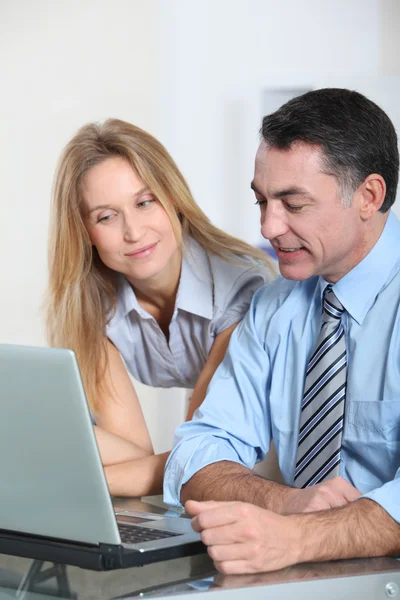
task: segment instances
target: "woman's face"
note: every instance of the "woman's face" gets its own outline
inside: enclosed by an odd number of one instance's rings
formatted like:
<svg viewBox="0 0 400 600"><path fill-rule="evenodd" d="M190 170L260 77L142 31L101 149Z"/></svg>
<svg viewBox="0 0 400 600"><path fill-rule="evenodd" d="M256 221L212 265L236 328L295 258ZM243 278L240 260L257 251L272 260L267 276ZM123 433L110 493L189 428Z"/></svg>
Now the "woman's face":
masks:
<svg viewBox="0 0 400 600"><path fill-rule="evenodd" d="M170 220L164 208L142 181L126 160L120 157L113 157L106 160L92 168L87 174L83 182L84 221L91 241L96 248L101 259L106 266L124 275L133 286L151 279L153 283L158 279L173 276L180 267L181 255L180 248L175 238Z"/></svg>

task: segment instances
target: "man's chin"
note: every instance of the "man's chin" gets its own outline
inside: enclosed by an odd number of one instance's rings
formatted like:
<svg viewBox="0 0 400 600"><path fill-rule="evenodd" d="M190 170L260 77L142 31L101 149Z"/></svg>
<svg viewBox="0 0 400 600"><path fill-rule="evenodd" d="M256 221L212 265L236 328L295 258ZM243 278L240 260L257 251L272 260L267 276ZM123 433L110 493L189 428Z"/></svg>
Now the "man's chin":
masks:
<svg viewBox="0 0 400 600"><path fill-rule="evenodd" d="M308 279L316 274L309 269L305 269L298 266L279 265L279 269L282 276L286 279L291 280L295 280L300 281Z"/></svg>

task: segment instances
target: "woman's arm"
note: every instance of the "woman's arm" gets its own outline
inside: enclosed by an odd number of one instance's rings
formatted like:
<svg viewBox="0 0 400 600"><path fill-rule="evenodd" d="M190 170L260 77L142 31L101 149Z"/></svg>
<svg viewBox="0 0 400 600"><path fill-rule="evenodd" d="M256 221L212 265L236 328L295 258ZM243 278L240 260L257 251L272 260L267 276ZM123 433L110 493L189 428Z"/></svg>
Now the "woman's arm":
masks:
<svg viewBox="0 0 400 600"><path fill-rule="evenodd" d="M224 358L231 336L238 323L235 323L217 335L213 344L206 362L194 389L188 409L186 420L191 420L195 411L202 403L205 397L208 386L217 368Z"/></svg>
<svg viewBox="0 0 400 600"><path fill-rule="evenodd" d="M164 469L169 452L161 454L139 458L106 466L105 471L107 480L111 494L117 496L141 496L161 493L162 489ZM195 411L204 399L208 385L215 371L224 357L230 338L237 324L234 324L222 332L216 337L205 365L199 377L192 396L187 415L187 420L191 419Z"/></svg>
<svg viewBox="0 0 400 600"><path fill-rule="evenodd" d="M105 474L111 495L116 496L143 496L161 494L163 486L163 477L165 465L170 452L163 453L144 457L108 466L105 466Z"/></svg>
<svg viewBox="0 0 400 600"><path fill-rule="evenodd" d="M101 457L102 463L104 467L131 460L149 456L148 452L136 444L127 440L96 425L95 424L94 430Z"/></svg>
<svg viewBox="0 0 400 600"><path fill-rule="evenodd" d="M103 464L107 466L138 458L142 458L154 454L150 437L141 408L139 400L119 352L111 342L107 339L108 367L104 377L104 392L100 397L98 403L98 409L94 415L96 420L95 432Z"/></svg>

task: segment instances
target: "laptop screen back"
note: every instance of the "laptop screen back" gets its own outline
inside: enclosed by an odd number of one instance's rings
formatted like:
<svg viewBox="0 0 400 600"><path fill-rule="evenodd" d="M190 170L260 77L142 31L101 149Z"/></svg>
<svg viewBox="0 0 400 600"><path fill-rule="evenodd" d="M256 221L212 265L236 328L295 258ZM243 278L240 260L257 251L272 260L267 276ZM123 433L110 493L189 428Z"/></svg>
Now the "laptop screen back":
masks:
<svg viewBox="0 0 400 600"><path fill-rule="evenodd" d="M0 470L1 474L0 529L89 543L120 544L120 538L97 446L75 355L71 350L40 348L0 344Z"/></svg>

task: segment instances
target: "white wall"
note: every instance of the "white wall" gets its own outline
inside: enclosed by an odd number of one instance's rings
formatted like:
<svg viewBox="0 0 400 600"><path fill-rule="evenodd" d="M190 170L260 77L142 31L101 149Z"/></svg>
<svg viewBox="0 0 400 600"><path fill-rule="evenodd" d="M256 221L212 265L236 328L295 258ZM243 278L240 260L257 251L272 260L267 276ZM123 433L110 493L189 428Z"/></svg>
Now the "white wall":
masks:
<svg viewBox="0 0 400 600"><path fill-rule="evenodd" d="M215 0L169 0L162 4L161 64L163 112L160 124L165 141L186 175L196 198L216 224L252 242L258 241L258 212L249 189L262 114L262 90L267 87L310 86L320 77L378 75L380 66L380 6L378 0L338 0L330 3L317 0L253 0L249 1Z"/></svg>
<svg viewBox="0 0 400 600"><path fill-rule="evenodd" d="M400 2L397 0L380 0L381 24L381 56L380 67L384 75L400 75L400 38L399 34L400 20Z"/></svg>
<svg viewBox="0 0 400 600"><path fill-rule="evenodd" d="M159 118L159 56L158 31L159 0L1 0L0 6L0 134L2 142L0 150L1 211L0 258L1 287L0 302L0 342L40 345L46 344L40 309L47 280L47 233L51 187L55 165L62 148L77 129L86 122L114 116L134 123L156 135ZM136 384L156 449L162 451L171 447L174 428L184 417L183 392L166 391L161 398L158 392Z"/></svg>
<svg viewBox="0 0 400 600"><path fill-rule="evenodd" d="M158 78L158 49L154 42L157 23L157 2L150 0L63 0L55 2L51 0L3 0L0 4L0 134L1 138L0 165L2 230L0 237L0 271L2 275L0 302L0 342L44 344L41 319L38 312L46 282L46 250L50 192L55 165L62 148L78 127L86 122L114 116L133 121L150 130L155 130L158 118L157 94Z"/></svg>
<svg viewBox="0 0 400 600"><path fill-rule="evenodd" d="M218 225L253 242L258 240L258 216L249 188L262 111L262 90L267 87L312 84L327 77L379 76L382 68L382 6L378 0L337 0L333 3L308 0L85 0L1 0L0 5L0 132L1 136L0 165L2 230L0 235L1 311L0 342L45 344L39 308L46 283L46 250L50 189L56 160L64 144L83 122L114 116L129 120L152 132L165 144L183 170L200 205ZM170 443L175 424L183 418L183 403L175 392L139 389L157 449L165 449Z"/></svg>

